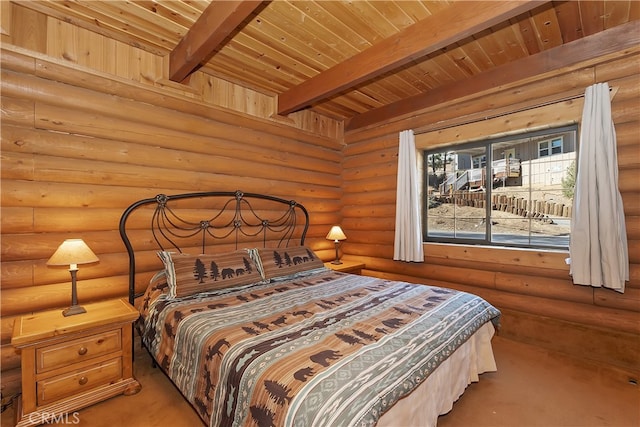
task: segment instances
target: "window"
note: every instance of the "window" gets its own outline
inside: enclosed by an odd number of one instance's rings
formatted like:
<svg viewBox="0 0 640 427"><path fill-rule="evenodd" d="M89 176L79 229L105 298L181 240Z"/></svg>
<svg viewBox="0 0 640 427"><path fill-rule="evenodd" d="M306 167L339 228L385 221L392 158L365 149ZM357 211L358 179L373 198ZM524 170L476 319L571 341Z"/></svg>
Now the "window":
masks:
<svg viewBox="0 0 640 427"><path fill-rule="evenodd" d="M473 157L472 162L473 160L473 167L476 168L482 168L486 166L486 155L481 155L483 156L477 156Z"/></svg>
<svg viewBox="0 0 640 427"><path fill-rule="evenodd" d="M575 171L577 125L561 128L549 129L459 145L424 151L425 194L424 241L534 248L568 248L573 192L573 178Z"/></svg>
<svg viewBox="0 0 640 427"><path fill-rule="evenodd" d="M551 156L549 155L559 154L563 153L563 138L561 135L560 137L549 140L539 142L538 157Z"/></svg>

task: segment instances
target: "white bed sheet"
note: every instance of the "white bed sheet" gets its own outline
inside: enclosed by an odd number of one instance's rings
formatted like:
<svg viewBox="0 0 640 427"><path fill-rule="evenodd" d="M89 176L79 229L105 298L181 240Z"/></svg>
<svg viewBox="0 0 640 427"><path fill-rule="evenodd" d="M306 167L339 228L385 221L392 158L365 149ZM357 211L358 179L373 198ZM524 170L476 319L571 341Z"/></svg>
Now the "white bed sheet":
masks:
<svg viewBox="0 0 640 427"><path fill-rule="evenodd" d="M497 370L491 343L495 330L491 322L487 322L445 361L415 390L408 396L400 400L378 420L377 427L431 427L437 425L438 416L449 412L453 407L454 402L460 397L471 382L478 382L480 374Z"/></svg>

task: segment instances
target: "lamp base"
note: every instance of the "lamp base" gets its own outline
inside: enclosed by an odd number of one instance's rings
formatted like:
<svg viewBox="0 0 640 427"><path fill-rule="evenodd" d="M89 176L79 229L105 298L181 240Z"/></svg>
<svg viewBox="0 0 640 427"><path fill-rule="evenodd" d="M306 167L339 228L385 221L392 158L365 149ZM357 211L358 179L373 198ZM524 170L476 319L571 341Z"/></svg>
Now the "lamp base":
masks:
<svg viewBox="0 0 640 427"><path fill-rule="evenodd" d="M342 261L338 259L337 259L333 261L332 260L331 264L338 265L342 264Z"/></svg>
<svg viewBox="0 0 640 427"><path fill-rule="evenodd" d="M82 306L76 305L74 305L62 311L63 316L67 317L73 315L79 314L86 313L86 311Z"/></svg>

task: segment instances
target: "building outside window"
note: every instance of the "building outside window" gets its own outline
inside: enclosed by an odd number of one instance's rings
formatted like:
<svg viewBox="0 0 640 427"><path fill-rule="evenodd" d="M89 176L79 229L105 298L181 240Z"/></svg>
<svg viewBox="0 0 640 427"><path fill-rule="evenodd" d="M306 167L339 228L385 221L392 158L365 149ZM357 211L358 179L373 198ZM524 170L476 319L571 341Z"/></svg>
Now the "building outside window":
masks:
<svg viewBox="0 0 640 427"><path fill-rule="evenodd" d="M424 151L425 194L427 195L424 206L424 241L433 242L471 244L533 248L568 248L575 172L577 140L577 125L548 129Z"/></svg>

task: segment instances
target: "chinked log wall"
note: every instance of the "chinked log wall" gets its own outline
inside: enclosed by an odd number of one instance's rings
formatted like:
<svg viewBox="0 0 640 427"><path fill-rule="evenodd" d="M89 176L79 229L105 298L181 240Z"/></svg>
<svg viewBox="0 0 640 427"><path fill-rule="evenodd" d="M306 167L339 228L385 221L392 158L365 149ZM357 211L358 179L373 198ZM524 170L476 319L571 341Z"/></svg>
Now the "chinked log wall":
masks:
<svg viewBox="0 0 640 427"><path fill-rule="evenodd" d="M613 364L636 375L640 372L640 314L640 89L637 84L640 58L636 50L601 59L536 81L484 94L471 99L432 108L408 118L380 126L347 133L343 173L344 185L343 224L349 239L344 246L346 257L366 262L366 275L447 286L479 294L498 306L503 311L502 334L513 338L546 346L553 349ZM630 257L631 279L624 294L609 290L573 285L565 261L568 252L519 250L439 244L425 244L425 264L392 261L393 254L398 132L405 129L414 129L418 135L415 142L423 148L474 139L513 130L580 121L583 99L558 103L547 107L464 125L475 114L488 118L493 111L519 110L525 104L536 105L543 99L562 98L565 93L583 93L586 87L597 82L606 82L619 89L612 102L613 116L617 132L619 172L619 185L624 203Z"/></svg>
<svg viewBox="0 0 640 427"><path fill-rule="evenodd" d="M333 255L333 244L324 238L330 226L340 221L342 143L330 133L341 125L326 126L327 137L298 129L291 120L288 125L211 106L175 91L115 76L53 58L39 47L48 44L15 37L25 41L18 46L5 43L1 55L1 120L2 177L1 302L0 336L3 396L10 396L19 386L19 356L9 343L15 316L39 310L69 306L70 300L70 276L66 269L49 268L44 264L64 238L82 237L98 256L101 262L79 270L78 292L80 303L127 295L128 258L118 232L118 223L123 210L136 200L157 195L199 191L243 191L269 194L301 202L313 213L307 242L325 259ZM158 261L151 251L138 265L139 269L151 271L159 267ZM12 27L44 36L48 32L37 26L15 23ZM49 40L48 46L77 45L70 40ZM15 6L14 16L34 15ZM56 20L32 18L40 24Z"/></svg>

